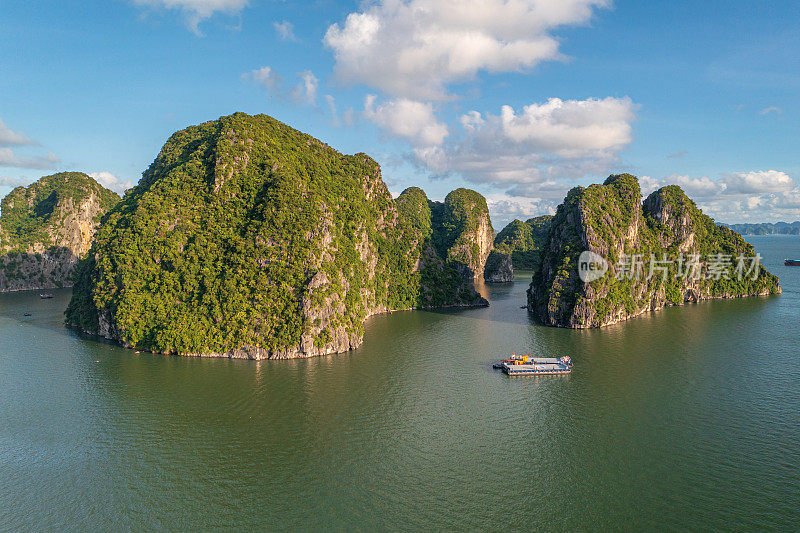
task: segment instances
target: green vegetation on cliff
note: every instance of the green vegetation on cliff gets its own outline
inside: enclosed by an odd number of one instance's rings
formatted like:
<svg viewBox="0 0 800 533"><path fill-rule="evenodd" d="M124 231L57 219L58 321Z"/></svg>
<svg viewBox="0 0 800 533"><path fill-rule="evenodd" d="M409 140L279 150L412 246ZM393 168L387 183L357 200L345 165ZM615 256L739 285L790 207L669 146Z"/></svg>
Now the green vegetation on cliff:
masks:
<svg viewBox="0 0 800 533"><path fill-rule="evenodd" d="M432 202L431 207L433 219L432 224L434 231L434 244L440 255L444 258L469 264L480 255L479 245L472 237L479 229L482 218L488 217L488 208L485 198L474 190L459 188L449 193L446 197L444 202Z"/></svg>
<svg viewBox="0 0 800 533"><path fill-rule="evenodd" d="M460 188L449 193L443 202L430 201L422 190L416 187L410 187L401 193L397 200L398 209L402 217L417 231L420 241L431 245L440 259L466 277L480 276L491 247L491 223L485 198L476 191Z"/></svg>
<svg viewBox="0 0 800 533"><path fill-rule="evenodd" d="M239 357L286 357L343 351L360 344L365 317L377 311L439 305L470 305L476 295L459 279L437 275L436 269L417 269L426 228L405 209L399 211L380 177L380 166L365 154L343 155L326 145L270 117L238 113L177 132L169 139L136 188L104 220L88 258L81 263L80 274L66 315L68 324L115 339L126 345L161 352L229 355Z"/></svg>
<svg viewBox="0 0 800 533"><path fill-rule="evenodd" d="M678 186L668 186L654 192L642 204L638 179L628 174L609 176L604 184L571 189L553 219L538 270L533 279L528 297L529 307L547 324L572 327L594 327L624 319L650 309L704 299L777 293L781 290L777 278L760 265L753 276L740 276L734 271L739 257L755 257L755 250L741 236L704 215ZM588 249L608 261L609 271L605 276L585 284L579 279L577 262L580 253ZM684 276L690 256L699 256L700 276ZM709 269L715 258L726 260L718 276ZM633 264L636 257L641 265Z"/></svg>
<svg viewBox="0 0 800 533"><path fill-rule="evenodd" d="M440 256L452 264L456 265L463 274L482 277L484 265L492 247L493 235L486 199L474 190L462 188L449 192L443 203L431 202L433 237L433 243Z"/></svg>
<svg viewBox="0 0 800 533"><path fill-rule="evenodd" d="M68 205L76 206L93 194L99 199L100 210L104 213L121 200L117 194L103 187L88 175L78 172L64 172L44 177L26 187L15 187L0 203L0 250L4 249L19 252L26 252L33 244L40 244L46 248L53 245L52 229L63 224L67 214Z"/></svg>
<svg viewBox="0 0 800 533"><path fill-rule="evenodd" d="M88 250L94 231L102 216L120 200L117 194L104 188L88 175L77 172L65 172L44 177L26 187L17 187L2 200L0 216L0 292L33 289L60 287L71 284L73 271L78 258Z"/></svg>
<svg viewBox="0 0 800 533"><path fill-rule="evenodd" d="M540 251L546 239L552 219L552 215L542 215L525 221L515 220L510 223L497 234L494 241L495 250L511 255L513 265L515 269L526 270L535 270L538 266L540 255Z"/></svg>
<svg viewBox="0 0 800 533"><path fill-rule="evenodd" d="M396 200L397 208L401 218L410 224L421 240L430 239L432 236L432 218L431 203L422 189L418 187L409 187L402 192Z"/></svg>

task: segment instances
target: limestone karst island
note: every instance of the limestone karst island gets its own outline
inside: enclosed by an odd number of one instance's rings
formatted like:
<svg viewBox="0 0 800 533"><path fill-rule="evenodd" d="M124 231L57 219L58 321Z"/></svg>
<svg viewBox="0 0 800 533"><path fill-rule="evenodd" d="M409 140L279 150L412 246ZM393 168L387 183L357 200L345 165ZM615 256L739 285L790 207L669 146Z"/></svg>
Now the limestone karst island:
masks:
<svg viewBox="0 0 800 533"><path fill-rule="evenodd" d="M752 276L740 280L727 275L692 279L677 277L673 263L662 276L643 278L610 274L587 283L581 280L577 269L580 253L589 250L614 263L622 256L653 257L686 254L756 257L753 247L732 229L714 224L676 184L657 189L642 202L638 179L628 174L610 176L603 184L573 188L553 215L512 222L495 236L485 197L470 189L455 189L441 202L431 201L420 187L410 187L393 199L382 177L380 166L366 154L347 155L268 116L238 113L173 133L137 185L121 199L83 173L62 173L43 178L27 188L19 187L4 199L0 229L5 249L0 278L4 291L74 286L65 322L81 331L115 341L126 347L160 353L256 359L307 357L351 350L362 344L365 321L372 315L400 310L489 306L477 289L484 282L512 282L515 268L535 271L526 297L527 310L544 325L574 328L600 327L667 306L708 299L780 294L778 279L759 264Z"/></svg>
<svg viewBox="0 0 800 533"><path fill-rule="evenodd" d="M800 164L797 157L800 132L800 9L788 1L637 2L633 0L332 0L305 2L253 0L37 0L0 6L0 236L0 531L370 531L800 531Z"/></svg>

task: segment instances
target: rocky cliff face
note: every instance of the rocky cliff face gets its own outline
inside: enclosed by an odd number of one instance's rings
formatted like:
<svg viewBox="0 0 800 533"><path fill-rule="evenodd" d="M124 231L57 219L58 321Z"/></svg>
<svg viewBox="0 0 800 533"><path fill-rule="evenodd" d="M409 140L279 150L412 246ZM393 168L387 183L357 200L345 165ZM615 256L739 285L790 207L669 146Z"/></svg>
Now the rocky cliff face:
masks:
<svg viewBox="0 0 800 533"><path fill-rule="evenodd" d="M175 133L133 190L103 224L86 259L81 262L73 297L66 313L68 324L129 346L164 353L251 358L305 357L349 350L361 344L365 319L375 313L422 307L487 305L449 260L439 255L433 243L433 215L423 192L418 210L398 208L381 178L379 165L365 154L343 155L321 142L262 114L254 117L239 113Z"/></svg>
<svg viewBox="0 0 800 533"><path fill-rule="evenodd" d="M514 270L511 255L496 250L492 250L488 257L484 271L484 278L486 282L499 283L512 282L514 279Z"/></svg>
<svg viewBox="0 0 800 533"><path fill-rule="evenodd" d="M101 186L86 174L71 172L46 176L27 187L17 187L3 199L0 217L0 292L72 286L72 277L77 260L87 252L101 217L119 201L119 196Z"/></svg>
<svg viewBox="0 0 800 533"><path fill-rule="evenodd" d="M482 280L485 263L493 246L494 234L485 198L473 190L459 188L449 193L443 202L430 202L432 217L433 243L440 255L457 268L465 278L475 281Z"/></svg>
<svg viewBox="0 0 800 533"><path fill-rule="evenodd" d="M599 327L667 306L714 298L729 298L780 293L778 278L748 259L756 255L753 247L728 228L716 225L676 186L665 187L651 194L642 205L639 184L635 177L624 174L609 177L604 184L571 190L553 218L537 272L528 291L528 309L547 325L575 328ZM596 274L608 270L596 279L581 280L579 260L583 252L596 253ZM741 267L750 271L736 272L742 256Z"/></svg>

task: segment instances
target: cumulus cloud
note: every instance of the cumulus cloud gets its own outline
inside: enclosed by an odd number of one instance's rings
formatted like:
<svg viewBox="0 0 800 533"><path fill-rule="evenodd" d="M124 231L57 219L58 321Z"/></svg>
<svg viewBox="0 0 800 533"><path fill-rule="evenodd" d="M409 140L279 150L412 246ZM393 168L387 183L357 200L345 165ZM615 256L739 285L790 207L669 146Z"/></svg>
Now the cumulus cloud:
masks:
<svg viewBox="0 0 800 533"><path fill-rule="evenodd" d="M316 105L317 96L317 92L319 81L310 69L296 74L301 80L299 84L292 88L291 93L292 98L295 102Z"/></svg>
<svg viewBox="0 0 800 533"><path fill-rule="evenodd" d="M766 171L737 172L725 175L723 178L726 185L726 192L730 194L742 194L791 191L797 186L796 182L784 172L774 170Z"/></svg>
<svg viewBox="0 0 800 533"><path fill-rule="evenodd" d="M338 126L342 125L347 126L352 126L355 121L355 113L352 108L348 108L339 116L338 109L335 99L335 97L329 94L325 94L324 98L328 107L331 117L331 122L334 126Z"/></svg>
<svg viewBox="0 0 800 533"><path fill-rule="evenodd" d="M536 216L548 214L554 214L557 206L561 202L552 199L536 198L526 198L514 197L500 193L486 194L487 203L494 228L499 231L514 219L525 220Z"/></svg>
<svg viewBox="0 0 800 533"><path fill-rule="evenodd" d="M122 181L117 176L110 172L106 171L101 171L97 172L92 172L88 175L105 187L119 193L122 193L136 184L129 180Z"/></svg>
<svg viewBox="0 0 800 533"><path fill-rule="evenodd" d="M412 145L422 147L440 145L449 134L447 126L436 119L432 104L402 98L395 100L391 100L378 104L376 95L366 95L363 116L374 123L389 136L408 140Z"/></svg>
<svg viewBox="0 0 800 533"><path fill-rule="evenodd" d="M0 119L0 146L14 146L37 145L39 143L31 139L23 133L18 131L15 131L8 127L2 119Z"/></svg>
<svg viewBox="0 0 800 533"><path fill-rule="evenodd" d="M699 207L715 219L727 222L756 221L767 221L779 218L800 218L800 191L796 181L784 172L775 170L738 172L721 175L717 180L704 176L695 178L685 175L674 174L661 179L654 179L648 176L642 176L639 180L644 195L666 185L679 185L689 197L697 201Z"/></svg>
<svg viewBox="0 0 800 533"><path fill-rule="evenodd" d="M678 185L691 197L696 197L705 198L714 196L722 193L726 191L727 185L723 182L711 179L705 176L697 178L693 178L687 175L671 175L664 179L665 183Z"/></svg>
<svg viewBox="0 0 800 533"><path fill-rule="evenodd" d="M280 90L282 83L282 79L270 66L265 66L254 70L241 76L242 80L248 80L260 85L262 89L271 94L275 93Z"/></svg>
<svg viewBox="0 0 800 533"><path fill-rule="evenodd" d="M607 173L617 164L619 152L632 141L631 124L635 118L636 105L628 97L580 100L562 100L554 97L543 103L528 105L518 112L510 106L503 106L499 115L471 111L461 117L461 134L457 140L440 146L417 147L415 154L418 162L437 174L459 173L468 181L508 188L508 193L517 196L538 196L544 194L555 198L569 187L563 180L576 179L586 175Z"/></svg>
<svg viewBox="0 0 800 533"><path fill-rule="evenodd" d="M797 183L785 172L774 170L761 171L737 172L722 175L718 180L705 176L694 178L687 175L672 174L658 181L646 176L639 179L643 192L646 190L651 191L666 185L674 184L680 186L690 197L709 198L723 195L727 196L746 195L762 195L768 193L775 193L788 192L797 188Z"/></svg>
<svg viewBox="0 0 800 533"><path fill-rule="evenodd" d="M319 85L319 81L312 71L308 70L300 72L295 75L300 79L299 83L290 89L286 88L283 79L275 70L268 66L264 66L242 75L240 79L257 84L269 95L280 98L290 98L295 104L308 104L316 106L317 96L317 92Z"/></svg>
<svg viewBox="0 0 800 533"><path fill-rule="evenodd" d="M0 177L0 186L14 187L27 185L31 181L24 179L20 178Z"/></svg>
<svg viewBox="0 0 800 533"><path fill-rule="evenodd" d="M230 14L234 14L238 13L248 4L248 0L133 0L136 4L153 8L172 9L178 10L184 15L187 26L191 31L197 35L202 35L199 29L199 24L213 15L218 12Z"/></svg>
<svg viewBox="0 0 800 533"><path fill-rule="evenodd" d="M291 22L287 21L283 21L281 22L274 22L273 26L278 36L281 40L288 41L298 41L294 33L294 26Z"/></svg>
<svg viewBox="0 0 800 533"><path fill-rule="evenodd" d="M44 156L19 156L9 148L0 148L0 166L35 169L47 169L52 168L61 161L55 154L49 153Z"/></svg>
<svg viewBox="0 0 800 533"><path fill-rule="evenodd" d="M418 100L447 99L446 86L450 83L473 78L479 71L506 72L528 69L543 61L561 59L558 40L549 32L561 26L581 24L589 21L595 8L608 6L611 0L385 0L369 5L361 12L350 13L342 25L336 23L329 27L323 41L335 53L335 75L345 83L362 83L398 97Z"/></svg>
<svg viewBox="0 0 800 533"><path fill-rule="evenodd" d="M339 121L337 107L335 101L335 97L329 94L325 94L323 98L325 100L332 117L331 119L334 125L338 125Z"/></svg>

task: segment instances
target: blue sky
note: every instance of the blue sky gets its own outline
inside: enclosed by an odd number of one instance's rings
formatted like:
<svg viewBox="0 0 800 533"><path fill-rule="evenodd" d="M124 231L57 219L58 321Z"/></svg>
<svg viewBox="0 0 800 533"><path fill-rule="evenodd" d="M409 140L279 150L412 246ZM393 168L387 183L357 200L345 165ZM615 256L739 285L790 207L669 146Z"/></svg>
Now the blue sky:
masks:
<svg viewBox="0 0 800 533"><path fill-rule="evenodd" d="M459 185L473 188L487 196L497 229L510 220L551 212L571 186L597 182L610 173L626 171L639 175L645 193L663 184L678 183L711 215L721 222L795 220L800 218L800 136L798 98L800 91L800 12L793 2L658 2L582 0L423 0L281 2L276 0L210 0L4 1L0 13L0 195L54 171L81 170L120 191L136 182L173 131L238 111L269 114L348 153L367 152L382 164L384 177L393 193L417 184L437 200Z"/></svg>

